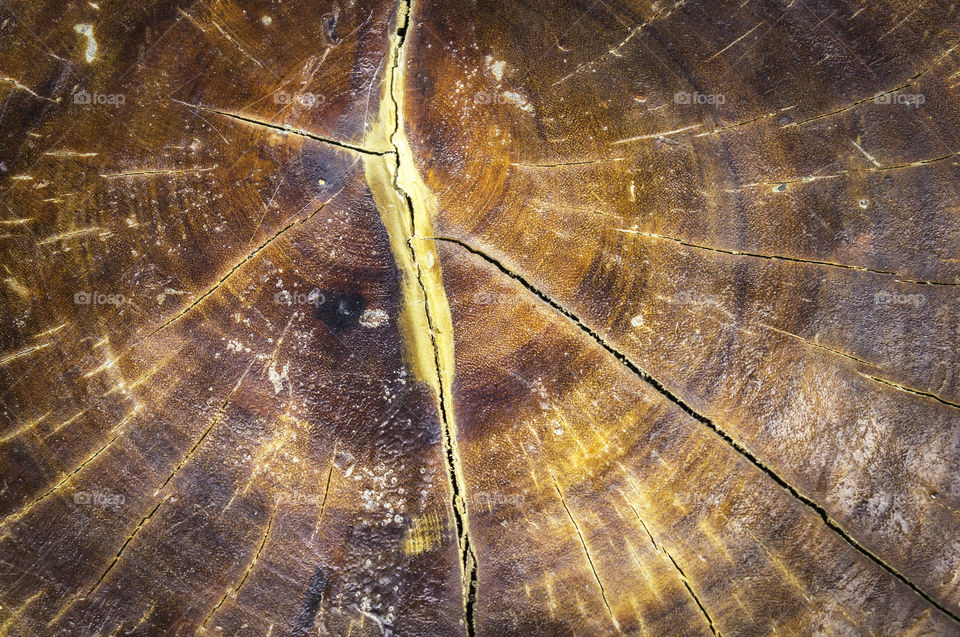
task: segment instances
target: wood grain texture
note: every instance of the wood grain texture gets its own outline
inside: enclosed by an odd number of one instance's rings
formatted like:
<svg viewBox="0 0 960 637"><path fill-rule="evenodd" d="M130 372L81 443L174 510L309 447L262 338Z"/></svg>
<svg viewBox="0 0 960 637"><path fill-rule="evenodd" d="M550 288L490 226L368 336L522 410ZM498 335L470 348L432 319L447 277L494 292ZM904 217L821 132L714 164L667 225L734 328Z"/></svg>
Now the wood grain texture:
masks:
<svg viewBox="0 0 960 637"><path fill-rule="evenodd" d="M960 14L951 2L766 1L335 1L32 2L0 0L0 314L0 635L960 635L960 366L960 197L958 193Z"/></svg>

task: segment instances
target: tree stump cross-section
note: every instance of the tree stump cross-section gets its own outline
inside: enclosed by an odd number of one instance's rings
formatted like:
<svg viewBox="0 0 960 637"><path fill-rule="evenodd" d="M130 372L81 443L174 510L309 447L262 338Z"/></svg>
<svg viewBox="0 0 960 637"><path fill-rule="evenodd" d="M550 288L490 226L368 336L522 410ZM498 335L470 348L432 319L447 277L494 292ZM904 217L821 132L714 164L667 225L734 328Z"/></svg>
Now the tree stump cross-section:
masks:
<svg viewBox="0 0 960 637"><path fill-rule="evenodd" d="M496 0L170 0L0 0L0 312L0 635L651 635L960 635L960 110L960 9L951 1L767 0Z"/></svg>

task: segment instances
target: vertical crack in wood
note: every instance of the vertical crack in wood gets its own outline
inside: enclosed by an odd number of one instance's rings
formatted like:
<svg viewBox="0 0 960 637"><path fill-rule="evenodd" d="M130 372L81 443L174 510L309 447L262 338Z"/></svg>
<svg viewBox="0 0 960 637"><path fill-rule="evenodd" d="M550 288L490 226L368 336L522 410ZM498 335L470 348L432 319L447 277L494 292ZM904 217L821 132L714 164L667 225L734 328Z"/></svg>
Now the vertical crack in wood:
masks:
<svg viewBox="0 0 960 637"><path fill-rule="evenodd" d="M475 634L473 611L477 593L477 561L471 540L451 392L454 368L452 319L443 284L435 242L421 238L430 234L432 216L436 208L435 199L419 175L411 147L404 131L404 97L405 41L410 24L411 0L400 0L395 19L395 32L391 34L378 121L367 130L363 148L383 150L363 157L366 179L389 237L393 254L402 275L403 305L399 319L407 360L417 378L432 388L437 398L445 460L451 491L451 503L460 554L463 609L466 634L471 637Z"/></svg>

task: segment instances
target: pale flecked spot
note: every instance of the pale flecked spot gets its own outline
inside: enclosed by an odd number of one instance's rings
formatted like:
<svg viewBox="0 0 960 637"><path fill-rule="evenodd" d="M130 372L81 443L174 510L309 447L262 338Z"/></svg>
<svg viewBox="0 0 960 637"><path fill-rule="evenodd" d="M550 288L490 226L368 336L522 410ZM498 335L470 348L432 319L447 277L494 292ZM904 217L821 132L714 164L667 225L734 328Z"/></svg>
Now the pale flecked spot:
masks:
<svg viewBox="0 0 960 637"><path fill-rule="evenodd" d="M185 295L190 293L184 290L178 290L170 288L165 288L164 292L157 294L156 299L158 304L163 304L165 300L168 295Z"/></svg>
<svg viewBox="0 0 960 637"><path fill-rule="evenodd" d="M369 328L375 328L386 324L389 318L385 311L378 309L368 309L363 312L359 322L363 326Z"/></svg>
<svg viewBox="0 0 960 637"><path fill-rule="evenodd" d="M524 96L518 93L504 90L503 95L508 101L524 111L533 114L535 109L527 100Z"/></svg>
<svg viewBox="0 0 960 637"><path fill-rule="evenodd" d="M644 324L644 320L642 315L637 315L632 318L630 322L633 327L639 327Z"/></svg>
<svg viewBox="0 0 960 637"><path fill-rule="evenodd" d="M85 56L86 62L91 63L95 59L97 51L97 44L93 35L93 26L89 24L78 24L74 26L74 30L87 38L87 47Z"/></svg>
<svg viewBox="0 0 960 637"><path fill-rule="evenodd" d="M261 21L263 25L267 26L271 25L272 21L272 19L269 15L266 15L262 16Z"/></svg>
<svg viewBox="0 0 960 637"><path fill-rule="evenodd" d="M285 364L280 373L277 372L276 367L276 363L274 360L268 370L268 375L269 379L273 385L276 394L279 394L283 387L283 381L288 380L288 369L289 365Z"/></svg>
<svg viewBox="0 0 960 637"><path fill-rule="evenodd" d="M489 55L485 57L485 64L487 69L495 78L498 82L502 81L505 67L505 62L501 60L496 61Z"/></svg>

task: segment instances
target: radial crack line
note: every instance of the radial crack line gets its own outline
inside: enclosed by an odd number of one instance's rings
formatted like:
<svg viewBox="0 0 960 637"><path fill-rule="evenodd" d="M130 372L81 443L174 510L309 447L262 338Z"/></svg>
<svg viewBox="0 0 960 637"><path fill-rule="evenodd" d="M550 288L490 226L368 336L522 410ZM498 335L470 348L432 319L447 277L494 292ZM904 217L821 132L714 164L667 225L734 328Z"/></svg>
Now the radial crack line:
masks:
<svg viewBox="0 0 960 637"><path fill-rule="evenodd" d="M161 485L155 490L154 495L158 495L167 485L188 461L201 445L208 435L221 420L226 409L234 395L237 392L256 359L252 359L239 379L218 409L212 418L210 423L186 454L172 471Z"/></svg>
<svg viewBox="0 0 960 637"><path fill-rule="evenodd" d="M331 456L320 506L313 532L311 536L311 543L320 529L320 525L323 518L330 489L334 464L334 458L336 454L336 444L335 444L333 453Z"/></svg>
<svg viewBox="0 0 960 637"><path fill-rule="evenodd" d="M810 122L831 117L855 108L860 105L902 90L912 85L913 81L911 80L894 88L874 94L870 96L859 99L849 104L821 114L815 115L800 121L785 124L780 128L786 128L804 125Z"/></svg>
<svg viewBox="0 0 960 637"><path fill-rule="evenodd" d="M210 424L186 455L158 489L154 492L154 496L159 495L163 489L186 463L220 419L230 400L241 384L252 365L253 360L242 375L215 415ZM146 516L141 521L123 544L115 557L103 574L84 596L84 598L89 597L100 585L119 560L128 545L133 540L143 527L153 516L164 502L172 496L167 495L162 497L152 511Z"/></svg>
<svg viewBox="0 0 960 637"><path fill-rule="evenodd" d="M170 496L164 496L157 504L137 525L133 531L128 537L104 572L97 581L88 591L83 597L87 598L100 586L109 573L119 561L126 548L139 532L142 528L152 517L160 507Z"/></svg>
<svg viewBox="0 0 960 637"><path fill-rule="evenodd" d="M264 547L269 537L276 513L277 513L277 507L275 507L269 517L266 525L258 548L253 558L247 567L240 581L233 591L234 598L238 594L241 587L243 586L260 557Z"/></svg>
<svg viewBox="0 0 960 637"><path fill-rule="evenodd" d="M623 161L629 158L624 157L612 157L610 158L605 158L589 160L580 160L552 163L533 163L511 162L511 166L527 168L549 168L573 166L580 166Z"/></svg>
<svg viewBox="0 0 960 637"><path fill-rule="evenodd" d="M765 114L761 115L742 121L721 126L713 130L694 135L695 138L716 134L729 130L745 126L754 122L774 116L791 109L796 108L796 104Z"/></svg>
<svg viewBox="0 0 960 637"><path fill-rule="evenodd" d="M761 327L794 338L809 346L814 347L851 360L866 366L878 369L884 369L879 365L847 353L802 337L794 333L761 323L755 323ZM933 393L919 390L876 376L856 371L859 375L869 380L890 386L901 391L915 395L932 399L951 407L960 408L960 404L943 398ZM734 327L739 330L744 329L739 326Z"/></svg>
<svg viewBox="0 0 960 637"><path fill-rule="evenodd" d="M716 629L713 621L702 602L696 594L690 584L688 579L683 571L669 552L664 549L664 553L678 573L681 581L706 619L712 633L718 637L723 637Z"/></svg>
<svg viewBox="0 0 960 637"><path fill-rule="evenodd" d="M562 505L571 523L575 529L594 577L599 587L601 597L610 618L614 626L618 632L622 632L620 625L613 612L606 597L605 590L597 572L596 567L587 547L583 534L578 524L566 504L563 494L555 477L551 476L553 481Z"/></svg>
<svg viewBox="0 0 960 637"><path fill-rule="evenodd" d="M627 505L635 515L651 542L656 552L660 555L668 559L679 575L679 579L684 585L706 619L713 634L721 637L705 607L693 590L685 574L664 546L658 543L647 525L631 502L621 490L622 496ZM641 492L624 466L618 462L618 464L624 476L631 487L639 496Z"/></svg>
<svg viewBox="0 0 960 637"><path fill-rule="evenodd" d="M930 604L960 625L960 617L945 607L895 568L887 563L853 537L820 505L788 482L764 463L752 452L707 417L697 412L662 383L608 343L594 330L573 313L492 257L461 240L448 237L432 237L432 240L448 242L459 246L489 263L569 320L636 375L690 416L705 426L742 457L764 473L797 500L811 509L820 517L823 523L854 549L893 576Z"/></svg>
<svg viewBox="0 0 960 637"><path fill-rule="evenodd" d="M917 396L929 398L947 406L955 408L960 408L960 404L945 399L940 397L935 394L914 389L908 387L873 375L856 372L860 375L868 379L894 388L901 391Z"/></svg>
<svg viewBox="0 0 960 637"><path fill-rule="evenodd" d="M295 220L289 223L263 242L249 254L233 267L213 286L180 312L154 330L134 345L138 345L181 319L204 300L215 292L238 270L257 256L283 235L296 226L310 221L332 201L342 190L340 190L320 206L317 210L307 216Z"/></svg>
<svg viewBox="0 0 960 637"><path fill-rule="evenodd" d="M228 111L222 110L182 101L174 98L168 98L176 103L193 108L216 114L249 124L264 127L282 133L287 133L317 141L355 152L372 155L383 155L392 153L392 150L378 151L344 141L327 138L310 133L301 129L295 128L285 124L278 124Z"/></svg>
<svg viewBox="0 0 960 637"><path fill-rule="evenodd" d="M229 587L224 593L222 597L216 605L209 611L204 619L200 625L200 630L203 631L205 627L208 622L213 616L221 607L226 600L231 591L230 591Z"/></svg>
<svg viewBox="0 0 960 637"><path fill-rule="evenodd" d="M845 264L780 255L772 255L734 250L730 249L707 246L683 240L675 237L630 229L616 229L616 231L654 239L672 242L686 247L723 254L761 259L792 262L846 269L888 276L897 277L897 281L903 283L950 286L960 286L960 282L949 282L929 280L907 279L897 272L877 269L862 266Z"/></svg>
<svg viewBox="0 0 960 637"><path fill-rule="evenodd" d="M719 326L726 328L731 327L736 330L756 337L755 332L748 330L747 327L757 327L784 335L797 340L805 346L821 350L836 356L842 357L864 366L875 369L879 369L899 374L899 370L888 370L879 364L803 337L795 333L772 326L762 322L752 322L745 325L726 323L718 321ZM916 389L876 376L868 374L855 370L860 375L869 380L888 385L908 393L933 399L945 405L953 407L960 407L960 405L935 394ZM719 311L729 315L726 311L718 308Z"/></svg>
<svg viewBox="0 0 960 637"><path fill-rule="evenodd" d="M19 519L30 511L33 507L58 490L68 482L73 477L114 443L119 438L121 434L118 433L100 448L64 477L57 484L25 506L5 518L0 524L0 528L5 527L10 523Z"/></svg>

